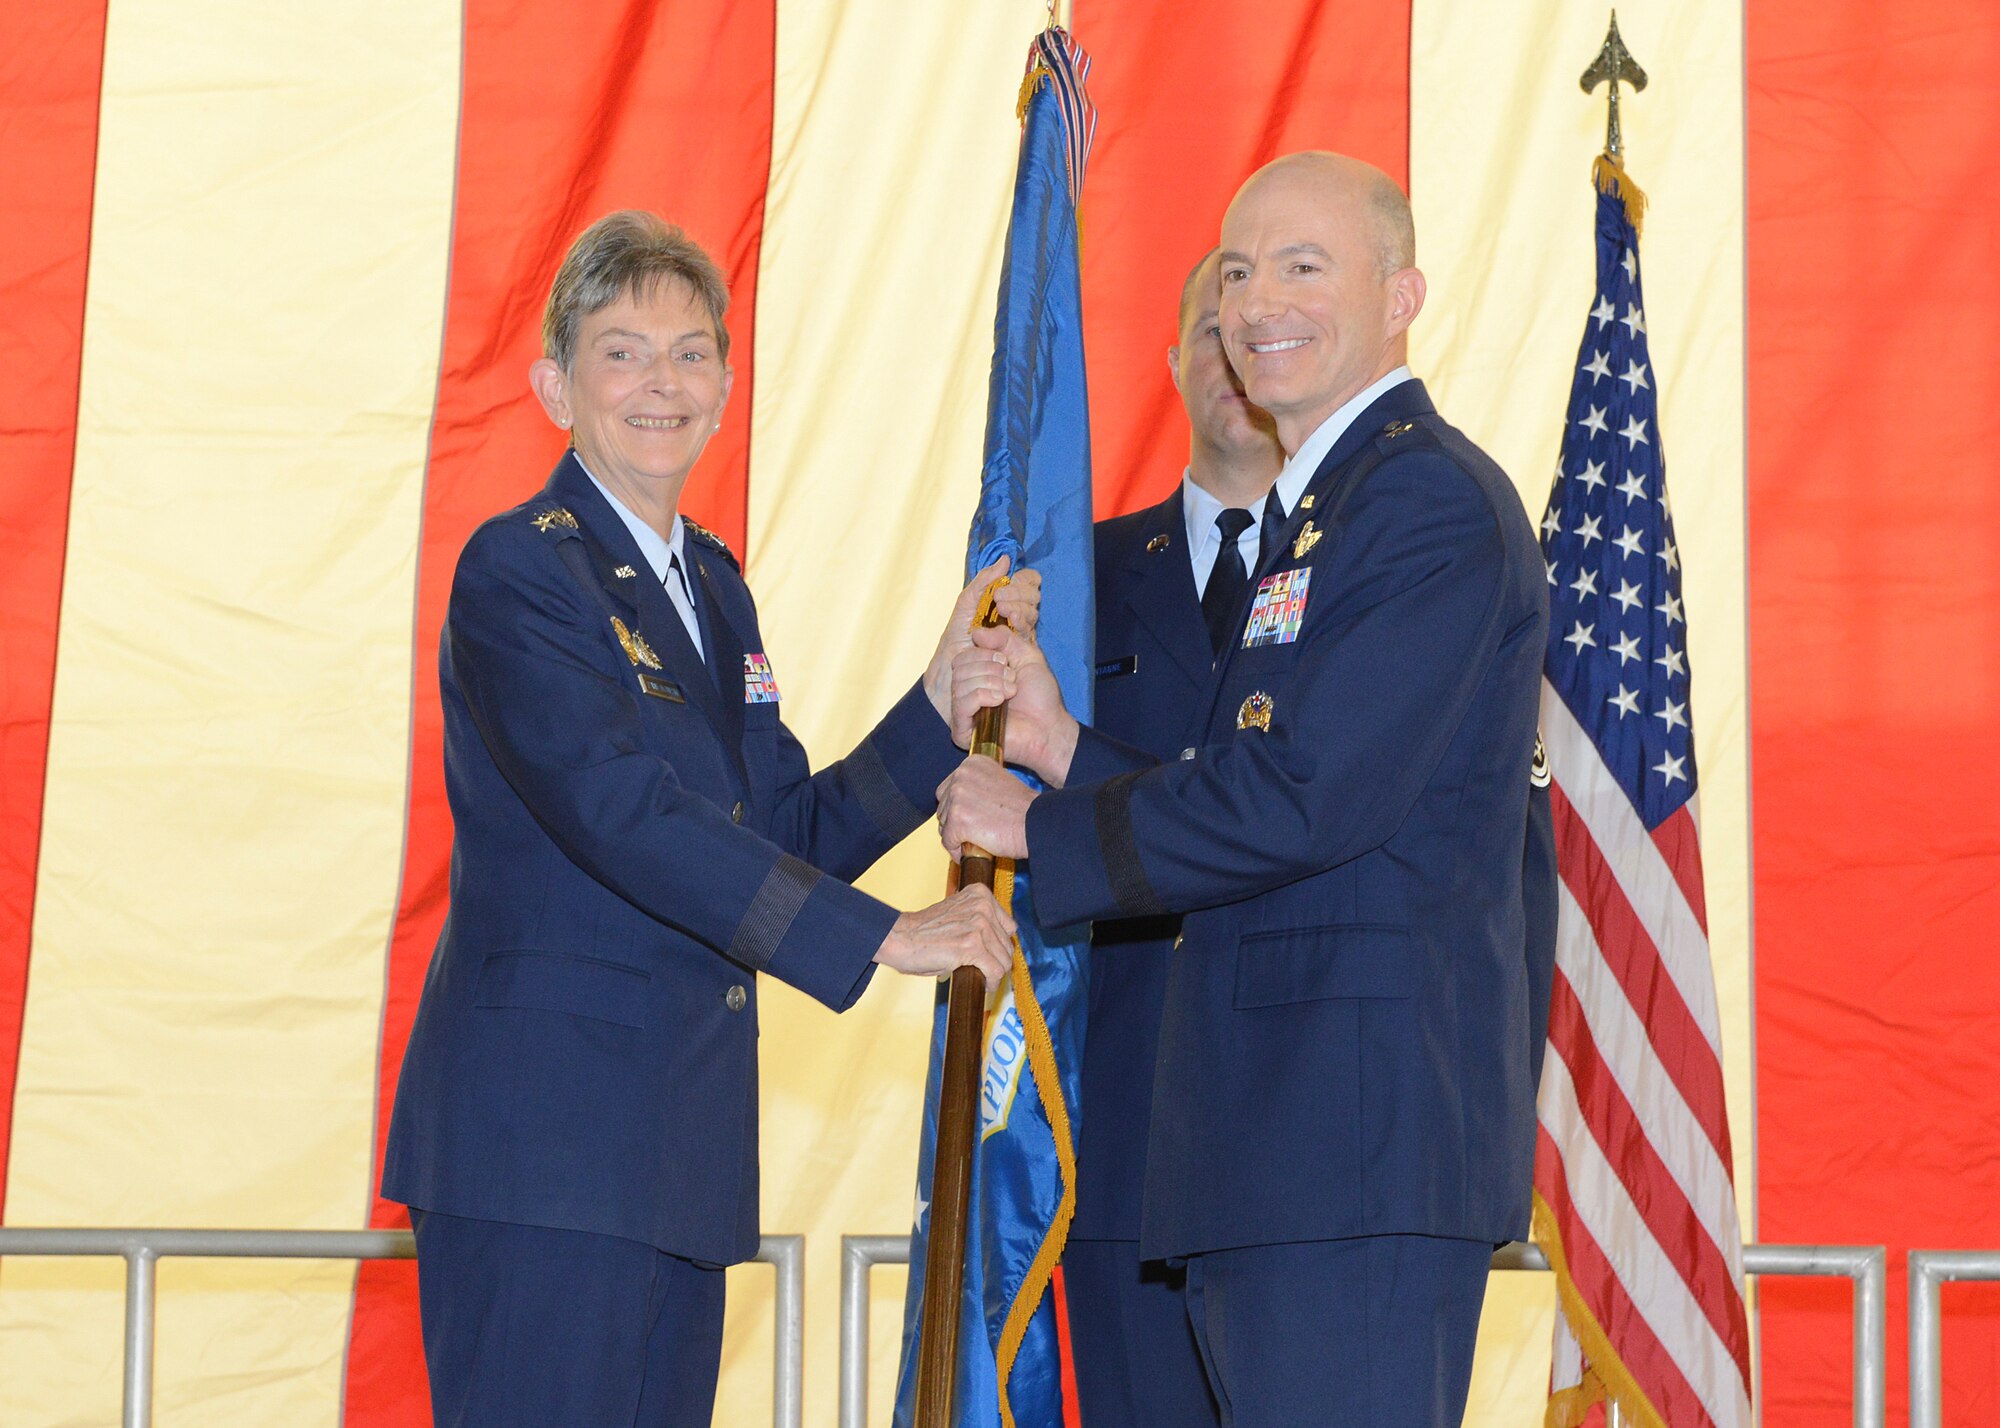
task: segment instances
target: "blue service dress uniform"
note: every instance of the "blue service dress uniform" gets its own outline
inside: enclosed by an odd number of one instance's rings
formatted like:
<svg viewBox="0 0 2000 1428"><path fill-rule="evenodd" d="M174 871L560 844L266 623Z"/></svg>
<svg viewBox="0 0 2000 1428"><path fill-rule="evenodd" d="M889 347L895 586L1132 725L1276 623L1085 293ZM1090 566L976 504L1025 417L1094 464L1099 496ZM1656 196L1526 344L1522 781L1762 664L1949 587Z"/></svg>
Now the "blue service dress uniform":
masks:
<svg viewBox="0 0 2000 1428"><path fill-rule="evenodd" d="M1095 1428L1214 1428L1219 1421L1186 1311L1180 1268L1139 1259L1140 1213L1159 1030L1177 916L1099 921L1093 928L1083 1068L1077 1206L1063 1258L1083 1422ZM1163 760L1183 747L1213 660L1188 549L1181 488L1150 509L1100 522L1095 528L1096 618L1095 728Z"/></svg>
<svg viewBox="0 0 2000 1428"><path fill-rule="evenodd" d="M846 884L933 812L935 787L962 757L919 687L913 687L849 756L816 774L783 722L749 591L721 542L695 529L688 540L705 662L618 513L568 454L537 498L480 526L460 556L439 652L447 785L455 825L449 914L430 967L399 1080L382 1191L413 1208L434 1400L442 1423L707 1423L719 1342L721 1266L751 1258L758 1244L757 974L768 972L839 1011L856 1001L898 912ZM509 1233L520 1241L505 1283L494 1278Z"/></svg>
<svg viewBox="0 0 2000 1428"><path fill-rule="evenodd" d="M1064 788L1036 798L1027 821L1039 914L1049 921L1185 913L1166 994L1146 1170L1140 1253L1188 1260L1188 1305L1226 1423L1253 1428L1301 1423L1456 1424L1462 1412L1488 1252L1527 1229L1535 1127L1535 1078L1549 977L1527 935L1523 880L1538 695L1548 619L1545 570L1520 498L1494 463L1437 415L1420 382L1403 382L1375 399L1334 443L1254 578L1242 628L1208 680L1187 756L1165 762L1086 729Z"/></svg>

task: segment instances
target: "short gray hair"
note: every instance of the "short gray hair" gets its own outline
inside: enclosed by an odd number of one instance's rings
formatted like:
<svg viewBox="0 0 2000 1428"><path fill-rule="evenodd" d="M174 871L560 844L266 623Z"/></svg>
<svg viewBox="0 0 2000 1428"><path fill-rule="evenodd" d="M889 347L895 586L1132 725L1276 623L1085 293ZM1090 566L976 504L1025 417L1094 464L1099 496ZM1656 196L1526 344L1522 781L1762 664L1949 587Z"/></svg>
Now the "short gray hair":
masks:
<svg viewBox="0 0 2000 1428"><path fill-rule="evenodd" d="M643 299L667 283L684 283L703 304L713 324L721 358L727 360L731 341L724 320L730 298L723 272L711 256L678 227L644 210L621 210L598 219L573 242L560 265L546 303L542 326L544 355L570 372L583 319L627 295Z"/></svg>

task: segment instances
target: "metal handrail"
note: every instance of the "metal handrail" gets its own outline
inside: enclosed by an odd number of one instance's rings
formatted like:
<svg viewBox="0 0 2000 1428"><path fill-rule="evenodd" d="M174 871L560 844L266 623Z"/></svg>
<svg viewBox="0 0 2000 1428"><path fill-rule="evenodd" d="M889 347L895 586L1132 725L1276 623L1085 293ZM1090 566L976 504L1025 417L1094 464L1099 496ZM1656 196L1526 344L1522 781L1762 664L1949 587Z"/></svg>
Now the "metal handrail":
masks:
<svg viewBox="0 0 2000 1428"><path fill-rule="evenodd" d="M1886 1411L1886 1249L1881 1246L1813 1246L1752 1244L1743 1246L1744 1271L1758 1275L1846 1277L1854 1281L1854 1428L1884 1428ZM908 1264L909 1237L892 1235L848 1236L842 1239L839 1428L864 1428L867 1404L869 1270L876 1264ZM1550 1266L1539 1246L1516 1242L1499 1248L1490 1267L1497 1271L1547 1271ZM1913 1428L1937 1428L1937 1418L1918 1423L1913 1412ZM1995 1271L1990 1277L2000 1278L2000 1253L1990 1257Z"/></svg>
<svg viewBox="0 0 2000 1428"><path fill-rule="evenodd" d="M125 1316L122 1428L151 1428L157 1259L164 1257L375 1260L415 1258L414 1238L410 1231L32 1228L0 1227L0 1256L123 1257L128 1267ZM755 1260L773 1265L776 1272L773 1399L775 1428L803 1428L804 1236L795 1234L763 1237Z"/></svg>
<svg viewBox="0 0 2000 1428"><path fill-rule="evenodd" d="M2000 1251L1913 1250L1908 1253L1909 1305L1910 1421L1913 1428L1940 1428L1942 1417L1941 1285L1945 1281L2000 1280Z"/></svg>

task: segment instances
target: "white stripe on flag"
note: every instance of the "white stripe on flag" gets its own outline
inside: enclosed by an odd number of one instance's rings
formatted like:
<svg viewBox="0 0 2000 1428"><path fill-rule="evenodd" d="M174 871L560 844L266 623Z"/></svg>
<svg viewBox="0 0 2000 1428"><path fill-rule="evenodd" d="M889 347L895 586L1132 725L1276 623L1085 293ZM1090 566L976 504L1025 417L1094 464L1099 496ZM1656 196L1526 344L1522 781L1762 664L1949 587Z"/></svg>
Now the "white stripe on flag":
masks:
<svg viewBox="0 0 2000 1428"><path fill-rule="evenodd" d="M1630 1105L1647 1138L1735 1274L1740 1278L1740 1235L1733 1182L1712 1143L1652 1047L1646 1029L1602 955L1594 931L1566 884L1559 886L1560 902L1557 961L1580 1003L1598 1053ZM1542 1098L1551 1093L1545 1077Z"/></svg>
<svg viewBox="0 0 2000 1428"><path fill-rule="evenodd" d="M1700 1030L1720 1058L1718 1007L1707 939L1672 872L1622 788L1604 771L1600 753L1547 680L1543 681L1542 728L1551 771L1567 799L1577 811L1633 909L1654 942L1663 963Z"/></svg>
<svg viewBox="0 0 2000 1428"><path fill-rule="evenodd" d="M1545 1058L1541 1099L1541 1121L1562 1156L1575 1215L1604 1254L1622 1288L1717 1425L1727 1428L1750 1423L1748 1393L1726 1343L1716 1332L1677 1267L1659 1245L1586 1124L1565 1064L1556 1055Z"/></svg>

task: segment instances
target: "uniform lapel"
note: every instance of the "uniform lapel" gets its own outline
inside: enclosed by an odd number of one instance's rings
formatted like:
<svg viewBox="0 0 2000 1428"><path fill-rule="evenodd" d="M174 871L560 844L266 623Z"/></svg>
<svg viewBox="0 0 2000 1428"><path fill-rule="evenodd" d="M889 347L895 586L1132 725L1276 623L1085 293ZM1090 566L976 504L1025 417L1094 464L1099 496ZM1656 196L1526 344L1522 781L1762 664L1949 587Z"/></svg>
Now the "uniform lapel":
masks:
<svg viewBox="0 0 2000 1428"><path fill-rule="evenodd" d="M1207 632L1195 593L1180 489L1176 489L1170 497L1151 511L1147 520L1140 522L1124 561L1126 579L1121 582L1125 599L1135 618L1149 630L1198 687L1208 680L1212 662Z"/></svg>
<svg viewBox="0 0 2000 1428"><path fill-rule="evenodd" d="M744 723L744 643L723 605L717 582L711 577L708 552L695 553L693 539L683 539L684 554L693 554L700 594L699 614L706 646L713 658L714 683L718 688L723 721L722 728L732 748L740 748Z"/></svg>

